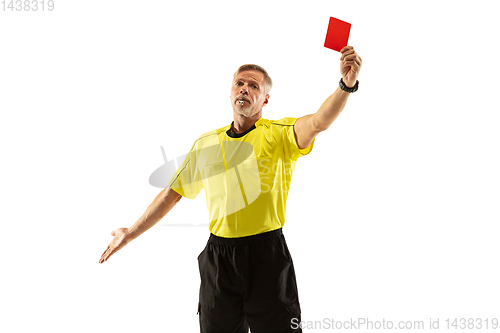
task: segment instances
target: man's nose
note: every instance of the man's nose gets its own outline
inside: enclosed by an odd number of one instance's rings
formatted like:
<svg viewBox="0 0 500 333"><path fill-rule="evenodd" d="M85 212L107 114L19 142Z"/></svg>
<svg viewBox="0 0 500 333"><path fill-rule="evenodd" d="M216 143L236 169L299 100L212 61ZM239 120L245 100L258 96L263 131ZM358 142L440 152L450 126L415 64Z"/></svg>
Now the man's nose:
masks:
<svg viewBox="0 0 500 333"><path fill-rule="evenodd" d="M248 94L248 87L245 85L241 87L240 92L241 93Z"/></svg>

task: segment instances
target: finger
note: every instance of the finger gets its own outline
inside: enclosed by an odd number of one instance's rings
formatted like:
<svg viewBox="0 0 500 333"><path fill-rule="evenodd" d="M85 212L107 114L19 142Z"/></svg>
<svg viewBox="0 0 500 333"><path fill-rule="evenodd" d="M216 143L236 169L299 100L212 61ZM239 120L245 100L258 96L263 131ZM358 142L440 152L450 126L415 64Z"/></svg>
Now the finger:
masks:
<svg viewBox="0 0 500 333"><path fill-rule="evenodd" d="M118 249L119 248L114 248L109 252L108 257L108 258L115 253Z"/></svg>
<svg viewBox="0 0 500 333"><path fill-rule="evenodd" d="M342 58L342 60L348 60L357 59L361 60L361 58L357 53L353 52L354 53L344 55Z"/></svg>
<svg viewBox="0 0 500 333"><path fill-rule="evenodd" d="M361 66L361 62L356 59L352 59L354 60L344 61L341 63L341 67L356 66L362 67Z"/></svg>
<svg viewBox="0 0 500 333"><path fill-rule="evenodd" d="M112 231L111 234L113 236L115 236L115 231Z"/></svg>
<svg viewBox="0 0 500 333"><path fill-rule="evenodd" d="M348 50L353 49L353 47L351 46L346 46L340 50L341 53L346 52Z"/></svg>
<svg viewBox="0 0 500 333"><path fill-rule="evenodd" d="M342 63L344 63L355 62L361 65L362 61L359 57L354 56L350 56L352 57L349 57L343 60Z"/></svg>
<svg viewBox="0 0 500 333"><path fill-rule="evenodd" d="M108 246L108 247L104 253L102 254L101 258L105 260L109 257L109 255L112 250L111 246Z"/></svg>
<svg viewBox="0 0 500 333"><path fill-rule="evenodd" d="M106 253L109 248L109 246L108 246L101 256L101 257Z"/></svg>
<svg viewBox="0 0 500 333"><path fill-rule="evenodd" d="M343 53L340 59L341 60L345 59L346 57L357 53L354 52L354 50L347 50L347 51Z"/></svg>
<svg viewBox="0 0 500 333"><path fill-rule="evenodd" d="M347 61L342 65L346 66L350 66L352 67L354 66L358 68L362 67L361 66L361 64L356 58L355 60Z"/></svg>
<svg viewBox="0 0 500 333"><path fill-rule="evenodd" d="M345 53L347 54L343 56L343 60L351 60L358 57L358 55L354 52L349 54Z"/></svg>
<svg viewBox="0 0 500 333"><path fill-rule="evenodd" d="M350 67L349 70L356 73L360 70L361 66L358 64L354 62L350 63L352 64L347 64L346 67Z"/></svg>
<svg viewBox="0 0 500 333"><path fill-rule="evenodd" d="M99 262L101 263L105 262L108 258L108 256L105 256L101 257L101 258Z"/></svg>
<svg viewBox="0 0 500 333"><path fill-rule="evenodd" d="M103 263L105 260L105 255L103 254L99 260L99 263Z"/></svg>
<svg viewBox="0 0 500 333"><path fill-rule="evenodd" d="M100 260L99 258L99 263L101 263L105 261L106 257L104 254L103 256L101 256Z"/></svg>

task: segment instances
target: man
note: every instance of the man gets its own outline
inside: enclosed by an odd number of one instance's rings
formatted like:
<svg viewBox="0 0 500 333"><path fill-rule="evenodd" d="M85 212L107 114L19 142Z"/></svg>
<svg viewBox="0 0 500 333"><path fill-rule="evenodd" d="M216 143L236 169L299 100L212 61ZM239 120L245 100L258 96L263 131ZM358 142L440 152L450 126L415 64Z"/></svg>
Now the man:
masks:
<svg viewBox="0 0 500 333"><path fill-rule="evenodd" d="M209 227L211 233L205 249L198 256L201 281L198 309L201 332L248 332L249 327L253 333L301 332L297 324L300 320L300 307L293 262L282 232L285 219L286 201L290 184L297 159L312 150L316 136L330 126L343 109L350 93L356 91L362 60L352 47L348 46L341 49L340 68L342 78L336 91L327 99L316 113L297 118L288 117L273 121L262 118L262 108L268 104L272 81L265 69L255 65L242 65L234 75L230 97L233 110L234 121L230 125L199 135L182 164L169 182L169 187L161 191L140 219L131 228L119 228L111 233L114 238L98 262L105 262L110 256L161 220L183 196L194 199L201 190L205 189L210 222Z"/></svg>

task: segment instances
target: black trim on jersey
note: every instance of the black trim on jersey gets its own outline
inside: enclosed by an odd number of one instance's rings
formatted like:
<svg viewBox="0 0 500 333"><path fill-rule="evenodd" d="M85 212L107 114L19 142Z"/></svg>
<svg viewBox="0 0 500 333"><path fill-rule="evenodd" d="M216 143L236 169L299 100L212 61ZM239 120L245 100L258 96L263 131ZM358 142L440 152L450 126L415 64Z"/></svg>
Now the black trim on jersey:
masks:
<svg viewBox="0 0 500 333"><path fill-rule="evenodd" d="M247 130L244 132L237 134L236 134L230 131L234 123L234 120L231 124L230 129L227 130L226 133L229 137L235 138L239 138L245 135L251 131L252 130L256 128L255 125L255 124ZM288 126L294 126L294 124L287 124L273 123L269 124L271 125L275 124L273 125ZM265 126L269 128L266 124L259 124Z"/></svg>
<svg viewBox="0 0 500 333"><path fill-rule="evenodd" d="M271 123L271 125L275 124L273 125L287 126L294 126L294 124L283 124L275 123Z"/></svg>
<svg viewBox="0 0 500 333"><path fill-rule="evenodd" d="M230 130L229 128L226 132L226 133L229 137L234 138L239 138L245 135L251 131L256 128L255 124L251 127L245 131L241 133L236 134L232 132L231 133L231 129L234 123L234 120L231 124Z"/></svg>

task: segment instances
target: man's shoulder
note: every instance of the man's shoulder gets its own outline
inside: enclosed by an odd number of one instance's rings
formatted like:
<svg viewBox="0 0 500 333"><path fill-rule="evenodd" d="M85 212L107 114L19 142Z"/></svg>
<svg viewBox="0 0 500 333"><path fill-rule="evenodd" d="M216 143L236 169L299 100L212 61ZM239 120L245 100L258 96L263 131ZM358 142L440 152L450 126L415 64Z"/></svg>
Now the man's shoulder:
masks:
<svg viewBox="0 0 500 333"><path fill-rule="evenodd" d="M231 128L231 124L225 126L214 130L203 133L199 135L198 136L194 142L194 145L203 145L204 143L211 142L216 138L222 133L226 131L230 128Z"/></svg>
<svg viewBox="0 0 500 333"><path fill-rule="evenodd" d="M218 135L223 132L225 132L231 128L231 124L227 125L226 125L217 129L211 132L215 132Z"/></svg>
<svg viewBox="0 0 500 333"><path fill-rule="evenodd" d="M283 117L283 118L276 120L271 121L271 124L276 125L289 126L293 126L295 122L298 118L294 117Z"/></svg>
<svg viewBox="0 0 500 333"><path fill-rule="evenodd" d="M230 129L231 125L227 125L211 131L209 131L201 134L197 137L197 141L202 140L216 136L223 132L224 132Z"/></svg>
<svg viewBox="0 0 500 333"><path fill-rule="evenodd" d="M285 117L275 120L269 120L265 119L261 124L265 129L264 131L270 132L272 136L278 140L277 142L280 142L280 138L289 134L290 132L294 132L293 128L295 121L298 119L294 117Z"/></svg>
<svg viewBox="0 0 500 333"><path fill-rule="evenodd" d="M271 128L271 125L284 126L288 126L288 125L292 126L298 118L294 117L284 117L277 120L270 120L262 118L259 124L266 127L267 129Z"/></svg>
<svg viewBox="0 0 500 333"><path fill-rule="evenodd" d="M275 120L273 120L263 119L260 125L264 126L266 129L274 131L280 131L290 126L290 127L294 125L295 121L299 118L291 117L285 117Z"/></svg>

